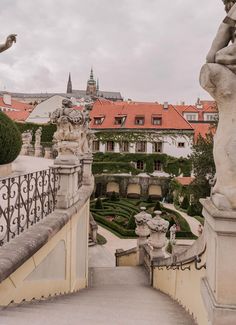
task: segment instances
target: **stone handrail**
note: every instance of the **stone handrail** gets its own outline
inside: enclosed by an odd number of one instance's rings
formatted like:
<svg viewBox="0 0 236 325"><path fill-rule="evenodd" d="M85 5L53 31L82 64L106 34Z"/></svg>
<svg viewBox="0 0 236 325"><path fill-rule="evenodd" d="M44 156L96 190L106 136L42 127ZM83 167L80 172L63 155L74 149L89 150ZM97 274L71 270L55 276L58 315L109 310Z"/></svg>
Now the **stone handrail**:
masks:
<svg viewBox="0 0 236 325"><path fill-rule="evenodd" d="M93 183L89 186L82 186L79 190L79 201L71 207L67 209L57 209L46 218L42 220L20 235L12 240L11 242L5 244L0 250L0 283L7 278L42 247L63 228L76 213L81 209L87 200L88 200L93 189Z"/></svg>
<svg viewBox="0 0 236 325"><path fill-rule="evenodd" d="M174 254L171 256L167 258L155 259L154 257L153 262L153 266L164 266L168 267L173 266L182 265L190 263L194 261L204 253L206 249L206 243L205 234L203 230L203 234L192 244L194 245L189 246L182 252Z"/></svg>

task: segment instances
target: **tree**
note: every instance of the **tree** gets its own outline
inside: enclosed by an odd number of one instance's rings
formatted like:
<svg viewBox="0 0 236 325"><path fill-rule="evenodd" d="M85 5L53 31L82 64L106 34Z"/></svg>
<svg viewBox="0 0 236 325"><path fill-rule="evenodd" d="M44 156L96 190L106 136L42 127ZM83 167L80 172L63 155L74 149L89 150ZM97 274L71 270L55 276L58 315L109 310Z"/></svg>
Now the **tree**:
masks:
<svg viewBox="0 0 236 325"><path fill-rule="evenodd" d="M195 179L189 186L189 193L191 196L191 204L194 204L197 212L201 214L202 207L199 201L200 198L204 198L210 195L210 187L209 180L214 178L215 172L215 166L213 154L213 136L212 132L209 132L204 139L201 135L199 135L197 141L193 146L193 152L191 156L193 166L193 170Z"/></svg>
<svg viewBox="0 0 236 325"><path fill-rule="evenodd" d="M103 206L101 198L100 197L98 198L97 199L95 203L95 209L103 209Z"/></svg>
<svg viewBox="0 0 236 325"><path fill-rule="evenodd" d="M187 196L185 195L183 200L181 204L181 208L187 210L189 206L189 201Z"/></svg>

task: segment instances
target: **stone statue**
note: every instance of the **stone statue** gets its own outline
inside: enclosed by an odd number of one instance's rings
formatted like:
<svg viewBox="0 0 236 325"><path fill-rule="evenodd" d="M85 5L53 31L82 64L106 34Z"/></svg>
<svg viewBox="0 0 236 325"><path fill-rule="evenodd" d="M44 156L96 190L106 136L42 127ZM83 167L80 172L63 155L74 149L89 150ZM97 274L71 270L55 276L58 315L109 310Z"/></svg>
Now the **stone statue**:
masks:
<svg viewBox="0 0 236 325"><path fill-rule="evenodd" d="M236 44L235 40L236 34L236 0L230 1L225 1L225 8L227 15L221 24L212 45L210 50L207 56L207 63L217 63L225 65L234 72L236 73ZM233 44L229 45L231 41Z"/></svg>
<svg viewBox="0 0 236 325"><path fill-rule="evenodd" d="M35 157L41 157L43 154L43 149L41 143L42 127L39 127L35 132Z"/></svg>
<svg viewBox="0 0 236 325"><path fill-rule="evenodd" d="M219 121L216 133L214 139L214 147L213 151L216 168L216 181L211 193L212 202L220 210L236 210L236 105L236 44L234 41L235 37L236 15L236 0L228 2L226 9L229 12L221 25L207 57L207 63L202 67L200 75L200 85L216 100L219 113ZM228 46L231 39L233 43Z"/></svg>
<svg viewBox="0 0 236 325"><path fill-rule="evenodd" d="M10 34L6 39L5 43L1 44L0 45L0 53L6 50L12 46L14 42L15 44L16 42L16 36L18 35L14 34Z"/></svg>
<svg viewBox="0 0 236 325"><path fill-rule="evenodd" d="M32 151L33 147L31 143L32 141L32 130L27 130L22 133L22 146L21 153L19 154L24 155L28 155L32 153Z"/></svg>
<svg viewBox="0 0 236 325"><path fill-rule="evenodd" d="M36 130L35 135L35 147L39 147L41 144L42 129L42 127L40 127Z"/></svg>
<svg viewBox="0 0 236 325"><path fill-rule="evenodd" d="M173 224L170 228L170 241L172 244L175 243L177 229L176 224Z"/></svg>

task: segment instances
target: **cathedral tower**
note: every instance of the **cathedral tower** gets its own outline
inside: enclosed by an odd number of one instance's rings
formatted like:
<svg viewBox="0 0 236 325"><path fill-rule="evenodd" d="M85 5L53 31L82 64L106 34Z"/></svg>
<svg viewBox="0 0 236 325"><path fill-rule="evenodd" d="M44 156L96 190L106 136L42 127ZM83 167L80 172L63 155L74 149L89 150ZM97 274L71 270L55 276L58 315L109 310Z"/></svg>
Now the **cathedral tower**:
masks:
<svg viewBox="0 0 236 325"><path fill-rule="evenodd" d="M97 89L96 84L96 80L95 82L93 74L93 70L91 67L90 77L88 81L87 80L87 84L86 95L96 95Z"/></svg>

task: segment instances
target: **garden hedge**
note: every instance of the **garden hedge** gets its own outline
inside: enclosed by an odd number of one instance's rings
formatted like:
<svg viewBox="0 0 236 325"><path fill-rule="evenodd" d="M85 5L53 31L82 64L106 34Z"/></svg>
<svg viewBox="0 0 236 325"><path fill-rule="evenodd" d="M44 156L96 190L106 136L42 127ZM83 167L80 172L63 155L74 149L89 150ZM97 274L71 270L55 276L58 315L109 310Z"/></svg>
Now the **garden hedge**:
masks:
<svg viewBox="0 0 236 325"><path fill-rule="evenodd" d="M19 154L21 150L22 144L21 134L13 121L6 115L2 112L0 110L0 165L6 164L10 163L16 159Z"/></svg>

